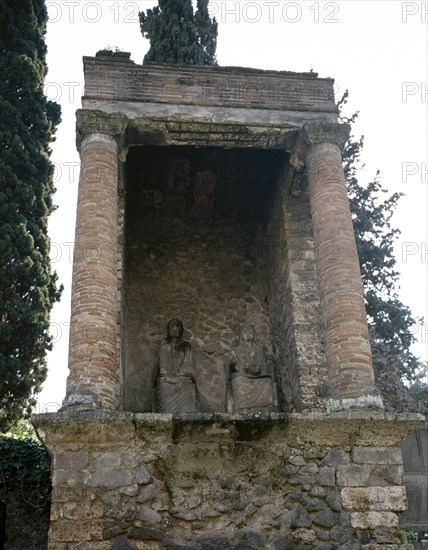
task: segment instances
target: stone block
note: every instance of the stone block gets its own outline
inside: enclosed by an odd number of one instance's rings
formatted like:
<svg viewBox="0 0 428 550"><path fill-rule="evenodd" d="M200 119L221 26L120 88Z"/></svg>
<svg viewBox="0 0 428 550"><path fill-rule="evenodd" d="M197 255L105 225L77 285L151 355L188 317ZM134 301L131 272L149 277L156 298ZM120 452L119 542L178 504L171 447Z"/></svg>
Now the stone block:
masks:
<svg viewBox="0 0 428 550"><path fill-rule="evenodd" d="M334 514L330 509L326 509L317 513L313 519L314 524L327 528L331 528L337 524L337 514Z"/></svg>
<svg viewBox="0 0 428 550"><path fill-rule="evenodd" d="M122 494L129 496L134 496L138 493L138 489L139 489L137 484L131 484L133 485L126 486L119 488L119 493Z"/></svg>
<svg viewBox="0 0 428 550"><path fill-rule="evenodd" d="M339 493L335 493L331 495L329 495L326 499L326 503L330 508L332 510L335 512L340 512L342 508L342 502L341 497Z"/></svg>
<svg viewBox="0 0 428 550"><path fill-rule="evenodd" d="M322 485L320 486L334 487L336 483L336 471L334 467L328 467L324 466L326 467L321 467L315 479L317 484Z"/></svg>
<svg viewBox="0 0 428 550"><path fill-rule="evenodd" d="M78 452L63 451L55 454L54 459L54 468L59 469L82 469L86 467L88 463L89 459L89 455L87 451L76 451Z"/></svg>
<svg viewBox="0 0 428 550"><path fill-rule="evenodd" d="M325 508L325 504L322 500L318 499L312 499L310 500L309 500L306 506L306 510L309 512L319 511L324 509Z"/></svg>
<svg viewBox="0 0 428 550"><path fill-rule="evenodd" d="M185 545L175 544L171 544L167 546L168 550L198 550L198 548L194 546L189 545L183 546Z"/></svg>
<svg viewBox="0 0 428 550"><path fill-rule="evenodd" d="M104 453L98 453L94 456L95 460L95 469L104 468L118 468L121 464L121 455L117 452L106 452Z"/></svg>
<svg viewBox="0 0 428 550"><path fill-rule="evenodd" d="M339 521L338 523L340 527L350 527L351 525L351 517L350 512L345 512L343 511L339 513Z"/></svg>
<svg viewBox="0 0 428 550"><path fill-rule="evenodd" d="M379 527L375 529L371 532L371 538L364 543L368 544L370 543L383 544L399 544L403 542L399 531L395 529Z"/></svg>
<svg viewBox="0 0 428 550"><path fill-rule="evenodd" d="M108 528L104 530L103 537L104 539L108 540L118 536L122 534L126 531L125 530L119 526L114 526Z"/></svg>
<svg viewBox="0 0 428 550"><path fill-rule="evenodd" d="M315 485L311 490L309 493L310 495L318 498L321 497L326 497L329 493L327 488L322 486Z"/></svg>
<svg viewBox="0 0 428 550"><path fill-rule="evenodd" d="M332 449L324 458L321 463L322 465L331 466L344 465L350 463L350 457L349 453L339 449Z"/></svg>
<svg viewBox="0 0 428 550"><path fill-rule="evenodd" d="M166 539L166 533L163 531L157 529L153 529L144 527L132 527L129 532L129 537L135 539L156 540L160 541Z"/></svg>
<svg viewBox="0 0 428 550"><path fill-rule="evenodd" d="M346 542L351 538L353 534L351 529L347 529L340 527L334 527L330 532L330 536L331 540L336 542L340 544L344 544Z"/></svg>
<svg viewBox="0 0 428 550"><path fill-rule="evenodd" d="M140 459L142 462L147 463L155 461L157 457L152 453L147 453L149 454L144 454Z"/></svg>
<svg viewBox="0 0 428 550"><path fill-rule="evenodd" d="M75 509L69 512L66 510L66 518L75 519L70 516L74 513L75 517L82 518L86 517L88 519L98 519L103 517L104 506L99 502L88 503L79 503L80 510L79 512ZM83 514L82 509L84 512ZM67 514L70 513L70 515Z"/></svg>
<svg viewBox="0 0 428 550"><path fill-rule="evenodd" d="M312 526L312 520L308 513L307 513L305 509L300 506L291 511L287 519L287 522L290 528L294 529L295 528L303 528Z"/></svg>
<svg viewBox="0 0 428 550"><path fill-rule="evenodd" d="M55 521L51 522L50 531L50 541L55 542L80 542L102 540L103 538L103 528L102 521L98 520L83 520L77 521L65 519Z"/></svg>
<svg viewBox="0 0 428 550"><path fill-rule="evenodd" d="M349 541L342 545L341 545L336 549L338 550L360 550L361 546L360 543L356 542Z"/></svg>
<svg viewBox="0 0 428 550"><path fill-rule="evenodd" d="M138 469L137 474L137 483L140 484L147 484L151 482L152 478L152 477L146 468L143 465Z"/></svg>
<svg viewBox="0 0 428 550"><path fill-rule="evenodd" d="M151 508L147 506L141 506L139 510L139 519L142 521L149 523L160 523L162 519L161 515L159 514Z"/></svg>
<svg viewBox="0 0 428 550"><path fill-rule="evenodd" d="M305 493L301 492L296 492L287 494L284 500L284 504L287 506L290 504L292 508L296 502L304 505L306 505L308 499Z"/></svg>
<svg viewBox="0 0 428 550"><path fill-rule="evenodd" d="M288 483L292 485L311 486L315 483L315 477L312 475L294 475L296 476L291 476L288 481Z"/></svg>
<svg viewBox="0 0 428 550"><path fill-rule="evenodd" d="M343 506L346 510L359 511L402 511L406 509L406 492L404 487L364 487L352 488L348 487L341 490Z"/></svg>
<svg viewBox="0 0 428 550"><path fill-rule="evenodd" d="M367 512L351 512L351 527L358 529L373 529L377 527L391 527L395 528L398 527L398 518L397 514L390 512L369 511Z"/></svg>
<svg viewBox="0 0 428 550"><path fill-rule="evenodd" d="M288 539L284 537L279 537L281 538L276 539L274 543L275 546L275 550L290 550L294 547L294 543Z"/></svg>
<svg viewBox="0 0 428 550"><path fill-rule="evenodd" d="M89 486L97 486L102 487L113 488L121 486L130 485L132 481L132 475L130 471L112 468L107 468L102 470L96 471L92 473L89 482Z"/></svg>
<svg viewBox="0 0 428 550"><path fill-rule="evenodd" d="M51 520L54 521L64 518L73 520L88 519L95 519L102 518L104 506L99 502L93 503L90 501L82 502L67 502L52 505L51 514Z"/></svg>
<svg viewBox="0 0 428 550"><path fill-rule="evenodd" d="M303 467L299 470L299 474L306 474L304 475L310 474L314 474L318 473L319 469L317 465L313 463L310 463Z"/></svg>
<svg viewBox="0 0 428 550"><path fill-rule="evenodd" d="M284 476L292 475L296 474L299 470L298 466L291 465L287 465L282 468L281 469L281 474L286 475Z"/></svg>
<svg viewBox="0 0 428 550"><path fill-rule="evenodd" d="M135 546L134 545L129 543L123 536L119 536L114 542L112 546L111 545L111 550L136 550Z"/></svg>
<svg viewBox="0 0 428 550"><path fill-rule="evenodd" d="M199 540L200 544L201 544L202 550L230 550L230 543L227 537L221 536L211 537L207 537Z"/></svg>
<svg viewBox="0 0 428 550"><path fill-rule="evenodd" d="M376 465L373 469L370 479L370 486L403 485L403 466L399 465Z"/></svg>
<svg viewBox="0 0 428 550"><path fill-rule="evenodd" d="M68 550L111 550L111 543L108 541L96 542L92 541L90 542L85 542L72 544L68 546ZM49 550L51 550L51 546L49 546Z"/></svg>
<svg viewBox="0 0 428 550"><path fill-rule="evenodd" d="M76 501L82 502L83 501L91 501L95 499L97 495L96 489L80 485L76 486L70 485L72 486L61 485L63 486L57 486L52 488L52 496L51 498L53 503Z"/></svg>
<svg viewBox="0 0 428 550"><path fill-rule="evenodd" d="M119 503L121 498L119 492L116 490L108 491L99 495L100 500L105 504L109 505L110 506L117 506Z"/></svg>
<svg viewBox="0 0 428 550"><path fill-rule="evenodd" d="M184 510L182 511L178 511L173 514L175 518L190 522L193 521L197 520L197 515L190 511Z"/></svg>
<svg viewBox="0 0 428 550"><path fill-rule="evenodd" d="M162 543L153 541L147 542L149 541L137 541L133 544L135 544L136 550L162 550L164 549L164 545Z"/></svg>
<svg viewBox="0 0 428 550"><path fill-rule="evenodd" d="M256 506L252 503L251 503L247 505L244 511L244 516L247 517L252 515L257 512L257 506Z"/></svg>
<svg viewBox="0 0 428 550"><path fill-rule="evenodd" d="M315 458L324 458L327 452L328 451L323 448L311 448L313 449L308 449L303 451L303 454L304 458L312 459Z"/></svg>
<svg viewBox="0 0 428 550"><path fill-rule="evenodd" d="M155 485L153 484L149 484L142 490L140 494L137 498L137 502L142 503L149 501L153 499L158 495L158 491Z"/></svg>
<svg viewBox="0 0 428 550"><path fill-rule="evenodd" d="M400 447L354 447L352 450L352 458L354 463L365 464L381 464L402 465L402 457Z"/></svg>
<svg viewBox="0 0 428 550"><path fill-rule="evenodd" d="M61 485L79 485L84 480L83 475L85 472L84 470L76 469L53 469L52 482L53 487L57 487Z"/></svg>
<svg viewBox="0 0 428 550"><path fill-rule="evenodd" d="M320 530L315 530L315 532L316 538L320 540L321 541L328 541L330 538L328 531Z"/></svg>
<svg viewBox="0 0 428 550"><path fill-rule="evenodd" d="M368 482L372 469L372 467L368 465L352 464L347 465L337 466L337 485L344 487L357 487L366 486Z"/></svg>
<svg viewBox="0 0 428 550"><path fill-rule="evenodd" d="M314 530L310 529L300 528L292 532L291 536L296 542L301 543L309 543L314 542L316 538ZM298 548L301 548L300 544Z"/></svg>
<svg viewBox="0 0 428 550"><path fill-rule="evenodd" d="M284 513L284 509L279 507L272 507L274 508L270 508L269 511L270 515L275 519L282 515Z"/></svg>
<svg viewBox="0 0 428 550"><path fill-rule="evenodd" d="M302 456L298 455L296 456L291 456L289 459L290 464L297 466L304 466L307 464L305 459Z"/></svg>

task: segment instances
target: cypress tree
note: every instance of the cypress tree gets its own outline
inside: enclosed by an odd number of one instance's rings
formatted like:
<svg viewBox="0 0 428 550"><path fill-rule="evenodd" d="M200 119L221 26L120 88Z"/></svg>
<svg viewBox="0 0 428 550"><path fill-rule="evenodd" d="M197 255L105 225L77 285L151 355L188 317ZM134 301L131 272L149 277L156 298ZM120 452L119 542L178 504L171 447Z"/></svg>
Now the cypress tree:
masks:
<svg viewBox="0 0 428 550"><path fill-rule="evenodd" d="M4 431L22 417L28 417L35 402L35 396L40 390L47 373L45 355L52 345L49 330L49 314L54 302L59 299L60 291L57 287L55 274L51 272L47 231L48 216L53 211L52 198L54 190L52 179L53 167L49 159L51 151L49 146L60 118L60 107L46 98L43 87L47 71L45 39L47 12L44 0L0 0L0 235L0 430Z"/></svg>
<svg viewBox="0 0 428 550"><path fill-rule="evenodd" d="M150 40L150 49L144 58L144 63L162 63L182 65L216 65L215 55L218 29L216 20L209 17L208 8L208 0L197 0L197 9L194 14L192 0L159 0L159 5L147 10L147 14L139 12L140 26L143 37Z"/></svg>

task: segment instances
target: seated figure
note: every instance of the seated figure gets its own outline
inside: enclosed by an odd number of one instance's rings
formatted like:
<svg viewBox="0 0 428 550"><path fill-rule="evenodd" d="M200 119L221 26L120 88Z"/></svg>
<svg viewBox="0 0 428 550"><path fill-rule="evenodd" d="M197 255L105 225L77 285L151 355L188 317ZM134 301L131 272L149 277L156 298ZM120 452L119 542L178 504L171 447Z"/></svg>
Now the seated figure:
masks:
<svg viewBox="0 0 428 550"><path fill-rule="evenodd" d="M264 412L272 412L277 410L277 400L275 383L268 371L265 354L262 347L255 342L255 328L251 325L246 325L241 329L240 344L228 354L226 365L226 377L228 381L228 406L229 412L245 413Z"/></svg>
<svg viewBox="0 0 428 550"><path fill-rule="evenodd" d="M191 344L182 338L184 330L182 322L176 319L168 321L166 342L161 345L159 356L159 367L155 383L156 391L157 411L163 413L190 413L197 412L198 408L198 404L195 376L194 356Z"/></svg>

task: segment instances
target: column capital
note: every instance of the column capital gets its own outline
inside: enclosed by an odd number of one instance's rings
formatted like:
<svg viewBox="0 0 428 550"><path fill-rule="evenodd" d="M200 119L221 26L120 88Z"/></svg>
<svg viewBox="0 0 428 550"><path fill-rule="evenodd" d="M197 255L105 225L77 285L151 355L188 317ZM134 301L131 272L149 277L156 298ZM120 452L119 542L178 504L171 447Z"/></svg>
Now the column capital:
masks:
<svg viewBox="0 0 428 550"><path fill-rule="evenodd" d="M84 138L91 134L105 134L114 138L117 142L120 150L125 146L125 133L128 122L126 115L119 113L108 113L98 110L79 109L76 113L76 143L79 153Z"/></svg>
<svg viewBox="0 0 428 550"><path fill-rule="evenodd" d="M305 164L306 156L312 146L324 143L328 143L336 145L341 151L350 136L350 126L346 124L332 123L326 123L322 122L317 124L305 124L298 133L293 147L291 153L291 163L296 169L300 168Z"/></svg>

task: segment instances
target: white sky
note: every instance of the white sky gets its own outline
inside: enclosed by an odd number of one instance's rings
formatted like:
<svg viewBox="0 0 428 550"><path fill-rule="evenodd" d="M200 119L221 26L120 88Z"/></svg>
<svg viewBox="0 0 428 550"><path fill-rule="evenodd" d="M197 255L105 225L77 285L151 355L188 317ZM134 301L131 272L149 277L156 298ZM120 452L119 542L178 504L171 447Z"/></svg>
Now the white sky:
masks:
<svg viewBox="0 0 428 550"><path fill-rule="evenodd" d="M389 192L403 191L406 195L399 203L392 223L402 231L396 246L396 256L401 274L400 296L416 317L427 316L427 288L428 238L427 215L427 60L428 2L405 2L390 0L326 1L240 0L210 0L210 10L219 22L217 57L220 65L245 66L266 69L318 72L320 77L335 77L337 99L347 88L350 93L349 112L360 111L359 121L354 127L354 135L364 134L366 138L363 159L367 166L359 181L366 182L380 169L382 183ZM51 320L56 343L48 357L49 375L39 399L37 412L57 410L64 398L67 373L68 327L70 314L71 264L79 170L79 157L75 147L75 110L80 108L83 89L83 71L82 56L94 56L97 51L108 46L131 52L131 59L140 64L150 44L140 34L137 12L155 6L156 0L46 1L50 19L47 36L49 73L45 84L49 98L60 102L62 109L62 122L58 129L52 157L56 165L56 194L54 200L58 208L49 221L53 266L65 288L61 302L54 307ZM416 333L420 343L413 348L416 354L427 360L427 320Z"/></svg>

